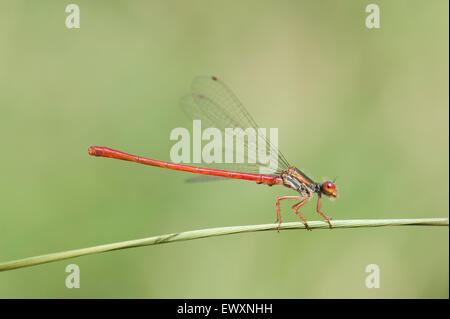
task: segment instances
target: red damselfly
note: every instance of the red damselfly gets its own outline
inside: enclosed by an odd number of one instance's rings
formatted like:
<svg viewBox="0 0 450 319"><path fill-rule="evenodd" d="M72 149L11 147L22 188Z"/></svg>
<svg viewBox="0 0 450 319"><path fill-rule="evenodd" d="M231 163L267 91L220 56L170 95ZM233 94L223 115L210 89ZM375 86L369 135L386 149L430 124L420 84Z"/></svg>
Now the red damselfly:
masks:
<svg viewBox="0 0 450 319"><path fill-rule="evenodd" d="M315 182L299 169L289 164L284 156L269 140L264 139L265 145L276 158L277 167L272 174L262 174L258 170L261 166L260 162L252 161L243 165L222 165L225 169L211 168L209 164L200 165L204 167L193 166L156 160L129 154L108 147L96 146L89 146L89 155L130 161L143 164L176 170L235 179L240 179L253 181L259 184L274 185L283 185L298 192L298 196L280 196L276 198L276 209L277 217L276 222L281 226L281 216L280 201L288 199L300 201L291 207L294 213L298 215L305 225L306 229L311 230L303 216L299 213L299 209L305 204L310 201L314 194L318 195L316 210L328 223L332 229L331 218L320 211L322 194L333 199L338 197L336 186L333 181L326 181L322 183ZM191 88L193 92L182 100L183 109L194 119L199 119L209 127L213 127L223 131L227 128L252 128L258 131L259 127L231 90L220 80L213 76L201 76L194 79ZM246 140L245 144L248 148L253 141Z"/></svg>

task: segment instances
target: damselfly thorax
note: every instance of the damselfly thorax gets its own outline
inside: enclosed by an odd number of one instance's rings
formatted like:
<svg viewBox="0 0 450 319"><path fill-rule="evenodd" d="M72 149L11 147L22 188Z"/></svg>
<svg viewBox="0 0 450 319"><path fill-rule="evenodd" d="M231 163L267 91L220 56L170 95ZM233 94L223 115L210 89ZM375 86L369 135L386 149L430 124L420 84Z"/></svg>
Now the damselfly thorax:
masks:
<svg viewBox="0 0 450 319"><path fill-rule="evenodd" d="M301 195L309 197L313 196L313 194L320 191L321 184L315 182L311 179L304 173L298 169L294 167L290 167L281 173L281 177L283 180L283 185L293 189L301 194Z"/></svg>

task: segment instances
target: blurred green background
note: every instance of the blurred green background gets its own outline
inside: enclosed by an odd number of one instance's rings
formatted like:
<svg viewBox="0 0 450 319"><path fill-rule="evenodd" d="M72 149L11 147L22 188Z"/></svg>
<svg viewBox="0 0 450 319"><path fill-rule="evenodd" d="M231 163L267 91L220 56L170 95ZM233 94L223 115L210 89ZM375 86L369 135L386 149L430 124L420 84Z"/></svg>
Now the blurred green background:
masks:
<svg viewBox="0 0 450 319"><path fill-rule="evenodd" d="M292 190L240 181L189 184L184 183L189 174L87 156L88 145L102 145L161 160L169 160L170 130L185 123L178 102L189 90L190 80L198 74L213 74L225 80L262 127L279 127L280 148L290 161L318 181L337 176L340 198L332 202L325 200L322 209L335 219L447 217L449 205L448 1L234 1L202 0L180 1L76 1L81 11L81 29L65 28L65 6L72 2L7 0L0 3L0 211L0 261L168 233L222 226L268 223L275 221L275 196L296 194ZM270 232L235 235L106 253L0 273L0 297L129 298L449 298L449 235L447 227L403 227L363 229ZM371 2L381 6L381 30L365 28L365 6ZM65 288L66 265L75 263L81 267L81 289ZM365 266L373 263L380 266L380 289L365 288ZM284 221L298 221L286 202L282 205ZM311 203L302 210L308 220L320 219Z"/></svg>

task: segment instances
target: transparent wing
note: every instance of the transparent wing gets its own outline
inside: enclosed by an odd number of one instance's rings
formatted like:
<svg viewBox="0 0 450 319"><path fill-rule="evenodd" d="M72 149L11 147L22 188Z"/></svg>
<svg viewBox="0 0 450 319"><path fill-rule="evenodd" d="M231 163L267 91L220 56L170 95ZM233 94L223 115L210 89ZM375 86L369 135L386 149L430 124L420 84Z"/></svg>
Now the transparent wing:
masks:
<svg viewBox="0 0 450 319"><path fill-rule="evenodd" d="M230 181L231 179L223 177L218 176L206 175L197 175L186 179L185 182L188 183L201 183L205 182L224 181Z"/></svg>
<svg viewBox="0 0 450 319"><path fill-rule="evenodd" d="M194 79L191 86L191 94L184 97L181 101L181 106L190 119L195 120L201 120L202 130L209 128L215 128L219 130L223 138L221 147L222 155L222 159L221 163L202 163L201 166L236 171L254 173L261 173L261 167L268 168L268 163L272 163L273 173L276 174L289 167L289 164L283 155L278 149L276 143L270 143L270 136L257 135L259 127L242 104L229 88L220 80L213 76L199 76ZM236 128L249 133L254 131L255 137L244 136L242 140L243 148L238 148L235 141L232 145L225 143L227 137L231 140L236 141ZM234 162L228 164L225 158L225 153L232 154ZM264 163L262 162L258 152L262 148L266 155ZM235 163L238 157L245 158L244 163ZM270 134L266 129L266 135ZM273 167L274 162L277 167ZM258 150L253 152L249 150ZM245 154L241 154L243 150ZM208 143L204 141L203 144Z"/></svg>

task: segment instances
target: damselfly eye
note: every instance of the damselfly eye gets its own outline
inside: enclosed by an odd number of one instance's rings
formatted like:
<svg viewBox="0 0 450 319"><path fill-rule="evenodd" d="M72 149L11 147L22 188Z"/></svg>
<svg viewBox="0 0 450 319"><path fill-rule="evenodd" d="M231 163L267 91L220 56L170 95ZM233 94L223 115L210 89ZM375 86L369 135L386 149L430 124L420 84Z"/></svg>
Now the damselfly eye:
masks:
<svg viewBox="0 0 450 319"><path fill-rule="evenodd" d="M325 181L322 185L322 191L325 195L335 197L336 199L337 195L338 197L336 187L334 183L330 181Z"/></svg>

